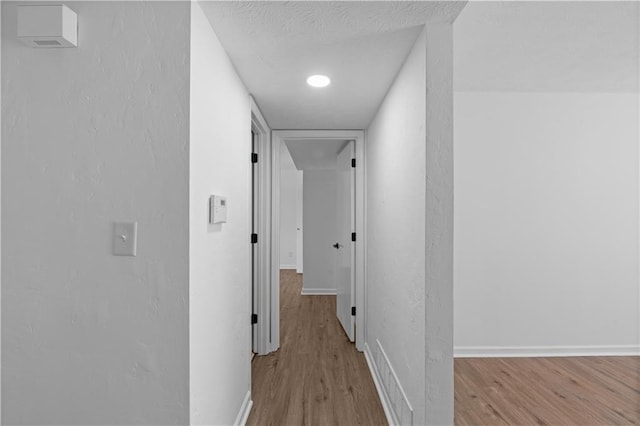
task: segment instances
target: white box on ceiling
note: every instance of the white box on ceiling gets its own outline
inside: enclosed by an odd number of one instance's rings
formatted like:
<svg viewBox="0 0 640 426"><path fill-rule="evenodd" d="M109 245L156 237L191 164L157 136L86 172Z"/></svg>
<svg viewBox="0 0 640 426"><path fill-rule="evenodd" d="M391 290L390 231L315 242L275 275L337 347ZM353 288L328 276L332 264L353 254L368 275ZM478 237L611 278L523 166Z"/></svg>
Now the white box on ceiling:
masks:
<svg viewBox="0 0 640 426"><path fill-rule="evenodd" d="M26 44L32 47L52 47L56 48L65 47L77 47L77 14L65 5L18 5L17 24L17 37Z"/></svg>

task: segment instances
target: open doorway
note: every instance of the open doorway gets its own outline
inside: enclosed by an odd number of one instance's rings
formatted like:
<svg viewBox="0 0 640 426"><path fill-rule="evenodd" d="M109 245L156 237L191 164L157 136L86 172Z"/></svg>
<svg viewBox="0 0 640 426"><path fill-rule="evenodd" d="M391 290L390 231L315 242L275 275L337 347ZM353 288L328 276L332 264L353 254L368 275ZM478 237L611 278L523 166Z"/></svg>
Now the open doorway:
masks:
<svg viewBox="0 0 640 426"><path fill-rule="evenodd" d="M253 325L254 334L253 343L257 354L264 355L276 351L280 346L280 266L292 261L287 259L291 250L286 251L282 260L280 243L281 209L280 205L282 145L290 141L306 142L319 141L344 143L351 140L353 144L353 152L349 161L355 181L352 206L354 212L350 232L343 236L345 240L340 242L332 238L329 248L335 244L344 247L353 246L352 290L349 295L348 318L352 317L354 332L351 337L355 340L357 351L364 351L365 314L364 309L365 280L364 233L365 226L364 203L364 178L365 174L364 153L364 136L363 131L346 130L342 131L269 131L256 106L252 116L252 128L256 135L255 153L258 158L254 168L259 177L254 208L258 217L256 221L258 232L253 267L258 270L252 285L253 300L252 305L253 312L257 315L257 324ZM307 266L304 261L304 244L296 244L296 270L302 272L302 267L307 273ZM296 228L296 238L304 240L304 225L301 225L299 234ZM302 251L299 257L297 251Z"/></svg>
<svg viewBox="0 0 640 426"><path fill-rule="evenodd" d="M335 312L346 335L353 343L355 334L355 303L352 299L355 294L355 186L354 141L337 139L336 140L290 140L281 143L280 184L280 286L292 286L289 290L304 296L333 296L337 299ZM298 263L307 264L306 271L303 276L299 267ZM281 304L281 309L286 311L285 306Z"/></svg>
<svg viewBox="0 0 640 426"><path fill-rule="evenodd" d="M281 147L280 182L281 182L280 211L280 270L293 271L298 274L303 274L303 175L304 171L297 169L286 145L282 142Z"/></svg>
<svg viewBox="0 0 640 426"><path fill-rule="evenodd" d="M362 132L274 131L272 135L272 197L272 241L272 288L278 288L278 296L272 305L272 312L278 306L278 316L279 350L256 358L252 365L252 382L253 410L247 424L264 424L265 419L274 419L283 424L302 424L310 421L331 424L336 422L336 412L348 424L380 424L385 415L365 356L356 344L364 341L364 312L359 310L364 299L364 276L357 269L364 266L363 162Z"/></svg>
<svg viewBox="0 0 640 426"><path fill-rule="evenodd" d="M291 234L293 211L284 212L282 207L294 185L290 182L285 182L283 176L293 176L289 173L282 174L281 167L284 161L289 171L294 168L301 173L297 179L302 181L302 191L298 192L298 205L302 205L302 227L297 221L295 229L298 244L302 240L302 247L296 246L296 270L304 269L300 292L304 295L336 295L337 301L336 313L350 341L355 341L357 350L363 351L364 342L364 313L360 307L364 306L364 163L363 131L273 131L272 214L273 220L272 269L272 289L280 288L280 267L293 251ZM347 210L339 233L337 216L339 172L337 168L340 153L347 165L342 172L347 175L346 182L348 186L347 201L342 203ZM276 312L280 295L273 292L271 309ZM280 318L274 318L272 329L280 329ZM301 253L301 259L297 259L297 253ZM313 227L304 225L313 222Z"/></svg>

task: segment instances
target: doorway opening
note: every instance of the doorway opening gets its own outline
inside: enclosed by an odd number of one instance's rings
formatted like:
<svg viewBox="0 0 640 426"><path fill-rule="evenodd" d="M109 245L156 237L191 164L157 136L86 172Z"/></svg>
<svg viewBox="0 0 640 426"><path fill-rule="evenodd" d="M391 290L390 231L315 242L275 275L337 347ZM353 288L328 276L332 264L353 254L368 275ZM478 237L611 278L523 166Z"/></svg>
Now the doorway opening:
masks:
<svg viewBox="0 0 640 426"><path fill-rule="evenodd" d="M288 140L281 144L280 193L280 258L281 286L302 287L296 292L303 296L336 296L338 307L333 309L350 341L354 341L354 304L351 298L354 294L355 216L354 205L355 185L354 142L350 140ZM302 272L303 264L307 265L303 277ZM287 310L282 303L280 309Z"/></svg>
<svg viewBox="0 0 640 426"><path fill-rule="evenodd" d="M386 415L364 353L365 321L364 302L365 298L364 255L365 239L364 190L364 135L362 131L273 131L271 142L271 288L272 338L277 332L278 339L272 341L273 353L255 358L252 364L252 392L254 407L247 424L259 424L267 419L276 418L282 423L300 424L311 419L326 419L321 423L331 423L337 411L349 423L380 424ZM309 405L310 391L320 403ZM345 394L351 394L362 403L356 404ZM317 165L324 159L330 166ZM303 241L300 250L296 243L299 239ZM296 257L301 252L302 263Z"/></svg>
<svg viewBox="0 0 640 426"><path fill-rule="evenodd" d="M290 212L281 211L282 192L291 186L291 182L282 182L281 166L286 154L292 150L296 169L302 169L303 179L303 196L303 215L302 226L295 225L297 241L303 240L302 251L296 246L296 254L302 252L302 263L296 258L296 270L304 270L304 281L301 294L336 294L336 314L346 334L359 351L363 351L365 326L364 315L364 237L364 171L364 136L362 131L273 131L272 138L272 231L271 276L272 290L271 313L279 313L281 254L286 258L293 249L281 253L282 216L291 216ZM333 219L334 233L326 234L326 226L313 226L305 229L304 222L313 221L313 215L319 220ZM280 330L280 315L272 315L272 330ZM315 149L323 143L330 149ZM331 186L333 181L332 194L327 194L327 188ZM344 164L339 169L338 162L339 156ZM342 215L338 215L337 205L341 206ZM334 163L327 168L326 161ZM309 204L308 208L304 207L305 202ZM339 216L343 219L337 224ZM277 343L279 348L279 333Z"/></svg>
<svg viewBox="0 0 640 426"><path fill-rule="evenodd" d="M365 157L364 132L353 130L324 130L320 131L302 130L292 130L270 131L255 102L252 99L252 125L254 150L252 156L257 154L257 162L253 166L253 172L256 176L252 193L253 214L251 228L257 231L257 237L252 236L252 241L257 240L252 249L252 319L257 317L257 323L252 325L252 351L259 355L265 355L278 350L280 346L280 270L281 263L280 236L280 224L281 214L280 207L281 179L280 172L282 157L281 146L289 141L353 141L353 154L355 182L352 208L354 208L352 230L343 243L332 241L331 245L337 243L345 248L348 242L353 248L353 285L348 305L350 317L353 317L353 337L357 351L364 351L365 319L364 303L365 297L365 215L364 211L365 199ZM296 263L296 269L302 271L304 262ZM305 229L301 226L299 239L303 237Z"/></svg>

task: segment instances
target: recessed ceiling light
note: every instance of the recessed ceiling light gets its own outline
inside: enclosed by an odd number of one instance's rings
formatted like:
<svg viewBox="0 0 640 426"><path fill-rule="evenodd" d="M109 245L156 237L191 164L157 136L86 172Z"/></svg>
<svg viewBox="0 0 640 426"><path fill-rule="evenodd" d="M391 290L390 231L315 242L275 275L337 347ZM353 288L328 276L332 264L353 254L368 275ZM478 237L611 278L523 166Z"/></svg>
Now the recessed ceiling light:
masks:
<svg viewBox="0 0 640 426"><path fill-rule="evenodd" d="M307 82L310 86L315 87L319 87L319 88L328 86L331 82L330 78L324 75L312 75L307 78Z"/></svg>

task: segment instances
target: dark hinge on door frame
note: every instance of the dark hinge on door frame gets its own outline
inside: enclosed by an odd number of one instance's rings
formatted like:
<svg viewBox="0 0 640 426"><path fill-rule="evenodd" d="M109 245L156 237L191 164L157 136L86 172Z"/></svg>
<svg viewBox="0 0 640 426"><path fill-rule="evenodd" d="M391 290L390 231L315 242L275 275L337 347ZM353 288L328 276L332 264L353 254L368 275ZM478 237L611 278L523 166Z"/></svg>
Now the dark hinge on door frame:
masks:
<svg viewBox="0 0 640 426"><path fill-rule="evenodd" d="M257 163L258 161L258 154L256 153L252 153L251 156L251 162L253 163Z"/></svg>
<svg viewBox="0 0 640 426"><path fill-rule="evenodd" d="M352 316L356 316L356 307L354 306L352 307L351 308L351 314Z"/></svg>
<svg viewBox="0 0 640 426"><path fill-rule="evenodd" d="M351 161L351 167L355 168L356 166L356 160L354 157Z"/></svg>
<svg viewBox="0 0 640 426"><path fill-rule="evenodd" d="M258 315L254 313L255 314L251 314L251 324L254 325L252 324L257 324L258 322Z"/></svg>
<svg viewBox="0 0 640 426"><path fill-rule="evenodd" d="M252 233L251 236L251 242L252 244L256 244L258 241L258 234L256 233Z"/></svg>
<svg viewBox="0 0 640 426"><path fill-rule="evenodd" d="M354 232L352 232L351 237L351 241L354 242L356 241L356 233Z"/></svg>

